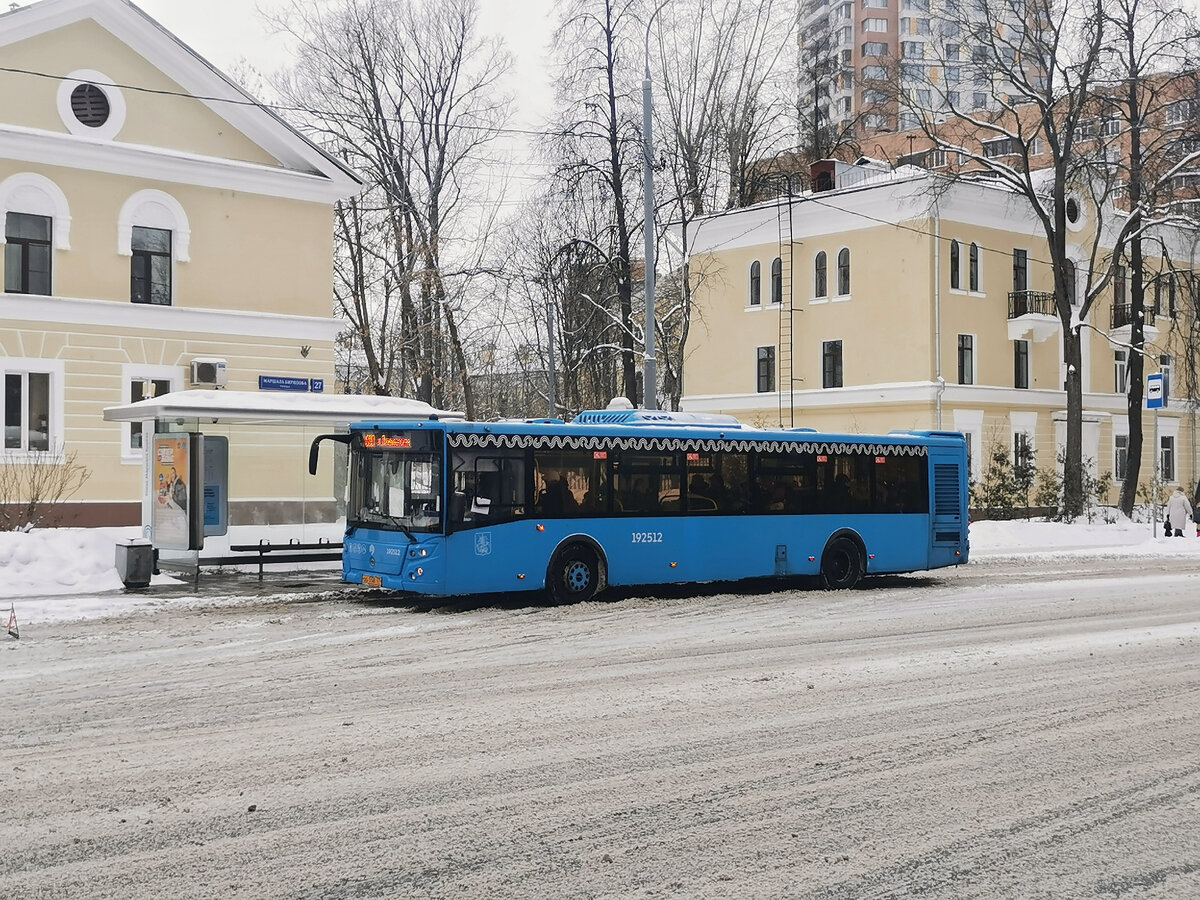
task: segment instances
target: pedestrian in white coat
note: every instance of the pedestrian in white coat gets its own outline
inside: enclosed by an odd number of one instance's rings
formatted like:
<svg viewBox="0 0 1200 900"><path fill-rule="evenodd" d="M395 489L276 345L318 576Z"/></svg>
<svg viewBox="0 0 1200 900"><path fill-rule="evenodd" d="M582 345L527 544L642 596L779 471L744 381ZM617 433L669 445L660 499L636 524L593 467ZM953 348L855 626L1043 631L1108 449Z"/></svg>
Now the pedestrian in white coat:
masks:
<svg viewBox="0 0 1200 900"><path fill-rule="evenodd" d="M1183 536L1183 530L1192 521L1192 507L1186 496L1180 488L1176 488L1169 500L1167 506L1167 519L1174 536Z"/></svg>

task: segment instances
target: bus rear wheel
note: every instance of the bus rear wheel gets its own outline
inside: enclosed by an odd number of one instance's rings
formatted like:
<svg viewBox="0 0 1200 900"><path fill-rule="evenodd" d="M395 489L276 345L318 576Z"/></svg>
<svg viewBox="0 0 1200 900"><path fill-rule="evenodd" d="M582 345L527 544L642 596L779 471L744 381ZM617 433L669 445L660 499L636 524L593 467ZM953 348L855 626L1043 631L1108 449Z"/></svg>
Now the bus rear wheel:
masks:
<svg viewBox="0 0 1200 900"><path fill-rule="evenodd" d="M552 561L547 582L548 593L551 601L557 604L584 602L592 599L596 594L600 586L600 573L597 555L593 550L582 544L573 544L559 550Z"/></svg>
<svg viewBox="0 0 1200 900"><path fill-rule="evenodd" d="M820 573L823 586L829 590L851 589L858 583L864 573L862 553L856 542L849 537L843 535L836 538L828 544L822 556Z"/></svg>

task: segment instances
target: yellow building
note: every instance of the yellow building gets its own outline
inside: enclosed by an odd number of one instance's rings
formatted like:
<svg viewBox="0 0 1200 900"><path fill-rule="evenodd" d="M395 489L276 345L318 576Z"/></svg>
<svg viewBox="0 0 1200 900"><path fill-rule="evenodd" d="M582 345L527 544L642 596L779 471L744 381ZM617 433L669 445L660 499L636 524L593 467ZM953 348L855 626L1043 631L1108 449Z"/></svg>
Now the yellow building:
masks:
<svg viewBox="0 0 1200 900"><path fill-rule="evenodd" d="M828 163L812 182L827 189L707 217L690 226L691 272L696 298L682 405L687 410L729 413L754 424L861 433L906 429L946 429L967 433L975 480L997 444L1011 451L1027 441L1039 468L1052 467L1065 440L1066 416L1062 331L1053 306L1053 280L1045 234L1025 200L992 183L947 183L919 168L892 168L862 160L858 165ZM1182 370L1195 324L1192 272L1196 254L1195 237L1177 229L1159 229L1168 263L1155 257L1154 268L1175 268L1147 288L1148 316L1146 374L1165 373L1170 400L1157 419L1161 479L1191 492L1197 481L1195 412ZM1083 451L1093 473L1123 477L1127 444L1128 287L1122 277L1105 289L1086 315L1083 333ZM1092 239L1099 231L1100 259L1113 248L1106 231L1118 217L1111 208L1100 218L1080 196L1068 202L1069 254L1076 268L1076 303L1083 303ZM1151 481L1154 415L1145 413L1142 479Z"/></svg>
<svg viewBox="0 0 1200 900"><path fill-rule="evenodd" d="M102 409L168 391L219 386L247 390L282 385L332 389L334 369L332 302L332 204L360 190L357 177L283 122L126 0L44 0L0 15L0 218L4 225L4 293L0 295L0 373L4 382L4 466L29 466L73 457L92 474L60 521L76 524L125 524L139 521L142 490L142 437L138 424L103 422ZM303 495L300 473L281 472L264 459L242 468L241 494L285 514L288 501Z"/></svg>

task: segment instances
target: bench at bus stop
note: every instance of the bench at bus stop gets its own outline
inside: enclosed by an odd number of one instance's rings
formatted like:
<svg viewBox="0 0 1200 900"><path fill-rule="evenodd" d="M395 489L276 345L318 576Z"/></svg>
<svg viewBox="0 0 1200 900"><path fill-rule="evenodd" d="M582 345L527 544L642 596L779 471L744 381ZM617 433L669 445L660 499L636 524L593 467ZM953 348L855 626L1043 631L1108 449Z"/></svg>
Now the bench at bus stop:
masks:
<svg viewBox="0 0 1200 900"><path fill-rule="evenodd" d="M261 540L257 543L229 545L230 554L200 558L197 564L155 559L155 571L163 570L185 575L194 580L194 586L199 586L200 568L226 566L258 565L258 581L263 581L264 566L276 564L300 564L341 560L343 545L323 539L315 542L302 542L293 539L282 543L274 543L268 540Z"/></svg>

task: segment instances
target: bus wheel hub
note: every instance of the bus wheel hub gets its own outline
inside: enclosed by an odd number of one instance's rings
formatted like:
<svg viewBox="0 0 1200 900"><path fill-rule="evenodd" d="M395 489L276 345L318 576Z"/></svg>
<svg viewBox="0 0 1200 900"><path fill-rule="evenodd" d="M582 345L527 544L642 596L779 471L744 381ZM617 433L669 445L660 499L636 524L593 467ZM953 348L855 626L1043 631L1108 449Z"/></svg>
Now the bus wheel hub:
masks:
<svg viewBox="0 0 1200 900"><path fill-rule="evenodd" d="M566 568L564 575L564 579L567 586L573 591L581 591L587 588L591 579L591 575L589 567L581 561L573 561Z"/></svg>

